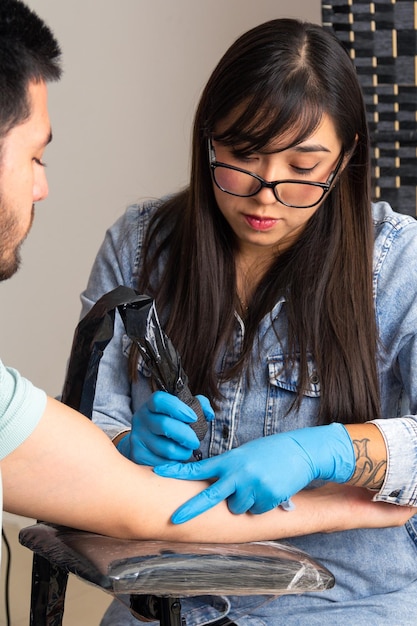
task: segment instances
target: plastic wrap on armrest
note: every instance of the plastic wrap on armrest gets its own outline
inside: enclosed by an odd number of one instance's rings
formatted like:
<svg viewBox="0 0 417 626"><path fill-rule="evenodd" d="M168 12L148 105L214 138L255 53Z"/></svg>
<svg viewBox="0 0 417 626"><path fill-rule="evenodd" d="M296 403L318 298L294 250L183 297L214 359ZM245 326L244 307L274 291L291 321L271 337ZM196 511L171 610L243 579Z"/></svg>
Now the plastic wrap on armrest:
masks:
<svg viewBox="0 0 417 626"><path fill-rule="evenodd" d="M22 544L67 571L112 593L151 594L162 596L229 595L276 595L326 590L334 586L334 578L326 568L303 552L285 544L273 541L238 544L210 544L122 540L77 530L45 524L37 524L21 530L19 538Z"/></svg>
<svg viewBox="0 0 417 626"><path fill-rule="evenodd" d="M332 574L306 554L282 543L268 541L242 544L217 544L146 542L136 556L117 562L113 562L109 570L109 574L116 592L145 593L154 593L153 589L158 589L158 595L175 596L206 595L249 595L253 594L274 595L323 590L333 587L334 581Z"/></svg>

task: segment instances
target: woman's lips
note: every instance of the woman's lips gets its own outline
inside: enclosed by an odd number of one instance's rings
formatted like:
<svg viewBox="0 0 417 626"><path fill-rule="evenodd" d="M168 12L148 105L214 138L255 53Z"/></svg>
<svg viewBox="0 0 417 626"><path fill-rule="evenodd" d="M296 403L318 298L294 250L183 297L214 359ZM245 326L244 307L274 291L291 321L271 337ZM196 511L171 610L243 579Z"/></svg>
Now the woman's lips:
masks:
<svg viewBox="0 0 417 626"><path fill-rule="evenodd" d="M244 215L244 218L251 228L257 231L265 231L270 229L276 224L278 220L270 218L260 218L256 216L250 215Z"/></svg>

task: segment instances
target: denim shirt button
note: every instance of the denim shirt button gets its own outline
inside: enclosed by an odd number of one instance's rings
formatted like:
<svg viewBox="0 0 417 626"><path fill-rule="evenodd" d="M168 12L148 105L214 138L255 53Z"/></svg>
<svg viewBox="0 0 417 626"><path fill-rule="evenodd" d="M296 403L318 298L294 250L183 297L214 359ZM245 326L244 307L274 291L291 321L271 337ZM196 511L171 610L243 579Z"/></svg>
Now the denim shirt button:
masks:
<svg viewBox="0 0 417 626"><path fill-rule="evenodd" d="M316 385L319 383L319 377L316 372L315 372L311 374L310 379L311 384Z"/></svg>
<svg viewBox="0 0 417 626"><path fill-rule="evenodd" d="M394 491L389 494L389 497L393 498L397 498L400 495L401 491L401 489L400 491L399 489Z"/></svg>
<svg viewBox="0 0 417 626"><path fill-rule="evenodd" d="M223 439L227 439L229 435L229 427L226 425L224 425L222 429L222 437Z"/></svg>

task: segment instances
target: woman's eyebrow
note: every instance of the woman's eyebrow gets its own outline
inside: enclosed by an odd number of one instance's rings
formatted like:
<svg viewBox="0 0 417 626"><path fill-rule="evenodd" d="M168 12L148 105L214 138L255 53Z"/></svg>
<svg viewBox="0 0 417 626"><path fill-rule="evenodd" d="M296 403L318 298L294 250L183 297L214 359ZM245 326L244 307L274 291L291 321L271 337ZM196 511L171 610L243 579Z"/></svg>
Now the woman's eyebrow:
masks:
<svg viewBox="0 0 417 626"><path fill-rule="evenodd" d="M321 144L301 144L293 147L292 150L303 153L316 152L326 152L330 154L331 150L325 146Z"/></svg>
<svg viewBox="0 0 417 626"><path fill-rule="evenodd" d="M288 146L281 148L277 147L269 149L264 149L259 151L260 154L272 154L286 152L306 153L313 153L320 152L331 153L331 150L327 147L321 144L317 143L304 143L302 144L297 144Z"/></svg>

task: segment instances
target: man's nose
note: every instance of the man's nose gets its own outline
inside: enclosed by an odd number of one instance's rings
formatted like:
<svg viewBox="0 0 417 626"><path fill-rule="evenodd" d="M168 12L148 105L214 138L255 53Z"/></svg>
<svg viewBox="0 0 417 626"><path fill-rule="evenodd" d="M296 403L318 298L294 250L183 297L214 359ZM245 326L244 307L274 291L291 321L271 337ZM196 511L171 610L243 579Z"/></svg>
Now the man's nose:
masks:
<svg viewBox="0 0 417 626"><path fill-rule="evenodd" d="M47 178L45 170L43 167L38 167L37 170L34 182L33 191L33 201L38 202L44 199L48 196L49 190Z"/></svg>

